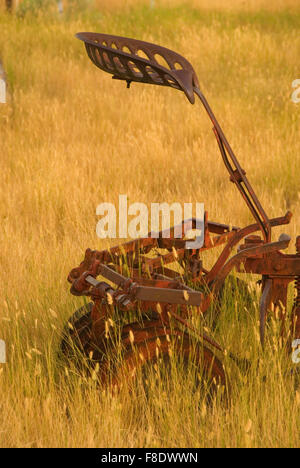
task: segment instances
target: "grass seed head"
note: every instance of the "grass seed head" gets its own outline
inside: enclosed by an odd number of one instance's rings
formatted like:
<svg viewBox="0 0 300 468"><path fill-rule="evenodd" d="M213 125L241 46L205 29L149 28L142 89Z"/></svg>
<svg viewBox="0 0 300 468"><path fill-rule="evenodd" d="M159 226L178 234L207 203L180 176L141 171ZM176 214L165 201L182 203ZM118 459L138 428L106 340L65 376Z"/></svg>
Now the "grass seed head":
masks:
<svg viewBox="0 0 300 468"><path fill-rule="evenodd" d="M111 305L113 304L113 298L111 294L110 293L106 293L106 299L108 304Z"/></svg>
<svg viewBox="0 0 300 468"><path fill-rule="evenodd" d="M172 248L173 256L175 260L178 260L178 254L174 246Z"/></svg>
<svg viewBox="0 0 300 468"><path fill-rule="evenodd" d="M184 289L183 294L185 301L188 301L189 299L189 295L187 291L185 290Z"/></svg>
<svg viewBox="0 0 300 468"><path fill-rule="evenodd" d="M131 329L129 332L129 339L131 344L135 343L134 342L134 335Z"/></svg>
<svg viewBox="0 0 300 468"><path fill-rule="evenodd" d="M54 318L58 318L57 314L53 309L49 308L50 315Z"/></svg>

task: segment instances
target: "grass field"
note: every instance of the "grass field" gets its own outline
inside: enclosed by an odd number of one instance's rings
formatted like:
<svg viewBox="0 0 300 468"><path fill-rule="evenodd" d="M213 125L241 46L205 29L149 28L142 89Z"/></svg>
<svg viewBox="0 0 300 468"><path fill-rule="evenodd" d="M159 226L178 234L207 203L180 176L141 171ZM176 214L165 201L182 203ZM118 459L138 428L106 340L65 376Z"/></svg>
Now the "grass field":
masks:
<svg viewBox="0 0 300 468"><path fill-rule="evenodd" d="M7 342L8 363L0 366L0 447L21 447L296 447L300 445L300 382L289 372L293 364L280 345L278 323L273 319L268 325L266 351L261 352L258 336L258 296L254 294L251 306L238 296L225 302L215 335L226 348L250 359L254 364L246 375L238 375L233 379L230 405L214 400L211 405L199 400L179 378L174 383L172 392L154 390L150 399L123 390L116 396L98 389L94 380L69 371L57 354L62 327L72 312L83 304L82 299L71 296L66 278L70 269L79 264L87 247L102 249L110 244L96 237L96 206L105 200L117 204L118 194L127 194L130 202L204 202L211 220L242 226L251 223L252 219L233 185L229 183L207 118L198 104L191 106L182 94L171 89L133 84L128 91L122 82L112 82L110 76L97 70L88 59L83 46L73 35L80 31L94 31L133 37L167 46L188 58L197 72L201 86L270 217L280 216L290 209L294 214L291 224L282 229L294 238L300 234L300 156L299 149L300 107L291 101L292 81L299 78L300 32L300 10L298 1L191 1L157 1L151 10L147 1L69 1L61 18L54 8L37 13L30 2L9 16L0 5L0 56L7 74L9 93L8 105L0 105L0 155L1 161L0 242L0 338ZM234 374L233 364L228 363L228 373Z"/></svg>

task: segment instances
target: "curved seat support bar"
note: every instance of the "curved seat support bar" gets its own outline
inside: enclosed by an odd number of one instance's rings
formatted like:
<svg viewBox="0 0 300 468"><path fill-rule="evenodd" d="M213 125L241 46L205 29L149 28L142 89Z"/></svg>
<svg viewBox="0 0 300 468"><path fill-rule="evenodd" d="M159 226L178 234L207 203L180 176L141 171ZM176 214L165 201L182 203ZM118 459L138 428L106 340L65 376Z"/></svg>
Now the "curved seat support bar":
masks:
<svg viewBox="0 0 300 468"><path fill-rule="evenodd" d="M198 96L206 111L213 125L213 129L225 165L230 175L230 179L237 187L254 217L258 223L261 229L265 242L271 242L271 226L270 221L260 202L246 176L246 172L241 167L214 114L202 92L198 88L194 88L194 92Z"/></svg>

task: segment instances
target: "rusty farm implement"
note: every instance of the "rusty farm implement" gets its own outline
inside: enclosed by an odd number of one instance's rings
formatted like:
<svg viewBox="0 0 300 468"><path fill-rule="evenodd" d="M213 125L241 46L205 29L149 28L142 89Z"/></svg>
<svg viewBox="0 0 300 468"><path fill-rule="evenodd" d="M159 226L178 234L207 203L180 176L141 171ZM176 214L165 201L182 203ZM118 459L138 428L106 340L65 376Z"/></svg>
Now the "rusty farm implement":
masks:
<svg viewBox="0 0 300 468"><path fill-rule="evenodd" d="M69 273L68 280L71 284L71 293L77 296L88 296L92 301L75 313L70 320L71 326L66 333L61 347L68 356L73 344L100 366L99 375L104 383L108 377L108 362L106 357L109 340L108 330L112 314L116 309L125 316L136 310L140 311L142 319L128 322L120 326L119 335L123 351L123 359L114 371L113 381L117 383L124 370L131 371L137 367L156 362L159 356L167 356L171 346L186 359L191 353L205 374L226 386L226 376L222 360L223 348L203 330L191 325L190 310L198 311L200 317L204 317L211 305L218 301L226 278L233 271L260 275L262 290L260 302L260 339L263 347L266 318L269 311L277 309L283 323L287 306L288 286L293 281L295 285L295 296L292 312L289 340L300 338L300 235L296 241L296 254L286 254L281 252L289 247L291 239L287 234L281 234L278 240L272 240L272 228L290 223L292 215L290 211L281 217L270 219L262 206L200 88L197 76L191 64L182 56L166 48L142 41L104 34L86 32L77 34L77 38L84 42L88 56L97 67L113 75L112 79L125 80L129 89L131 82L138 82L171 87L182 91L192 105L198 97L204 107L213 126L213 130L222 158L230 176L230 181L234 183L254 217L254 223L241 228L210 221L206 212L204 218L204 241L201 248L187 249L185 237L187 230L195 230L198 224L196 219L189 219L172 228L170 238L165 238L163 230L155 239L149 235L103 251L86 249L83 262ZM206 269L203 263L203 252L221 246L222 251L212 268ZM175 260L183 265L184 273L179 274L172 266ZM166 65L162 66L157 58L163 58ZM196 337L196 345L192 344L191 336ZM238 362L238 358L230 356Z"/></svg>

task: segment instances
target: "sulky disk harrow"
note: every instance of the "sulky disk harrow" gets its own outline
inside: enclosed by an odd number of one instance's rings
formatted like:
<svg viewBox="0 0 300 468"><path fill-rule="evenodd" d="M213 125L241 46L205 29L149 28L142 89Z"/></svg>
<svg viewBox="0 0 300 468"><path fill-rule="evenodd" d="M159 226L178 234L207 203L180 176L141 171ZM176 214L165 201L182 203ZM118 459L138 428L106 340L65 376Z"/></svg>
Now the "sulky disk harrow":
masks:
<svg viewBox="0 0 300 468"><path fill-rule="evenodd" d="M263 347L265 325L268 312L277 308L279 318L284 322L289 283L295 282L295 297L292 310L291 325L286 341L291 345L293 339L300 338L300 235L296 240L296 254L285 254L281 251L288 248L291 239L287 234L281 234L278 240L272 240L272 228L290 223L292 215L290 211L281 217L270 219L258 199L200 88L196 74L190 63L182 56L166 48L142 41L103 34L86 32L77 34L77 38L84 42L88 56L97 67L113 75L113 79L126 81L128 89L132 81L170 87L183 91L190 103L194 104L196 95L200 100L213 124L213 130L224 163L230 175L230 181L234 183L254 217L255 223L241 228L209 221L205 211L203 227L204 240L200 248L186 249L185 232L197 229L198 220L194 218L184 221L170 230L170 235L167 239L162 230L157 237L146 236L103 251L86 249L83 262L69 273L68 280L71 284L71 293L77 296L88 296L92 300L70 318L70 327L65 333L62 345L63 352L69 356L74 345L98 363L99 374L103 382L107 380L109 364L106 358L110 339L108 331L114 311L118 310L121 315L130 317L133 311L140 311L142 319L120 324L119 335L124 357L114 371L113 381L117 384L124 370L131 371L147 363L156 362L158 356L167 357L171 346L186 359L192 353L204 372L225 386L226 377L222 359L223 348L201 328L191 325L191 311L198 311L200 317L204 317L211 305L218 303L225 280L232 271L260 275L262 288L260 303L260 339ZM203 265L203 252L221 246L223 251L209 271ZM179 274L173 266L176 261L184 267L184 273ZM159 64L162 57L166 66ZM237 363L240 359L230 354Z"/></svg>

